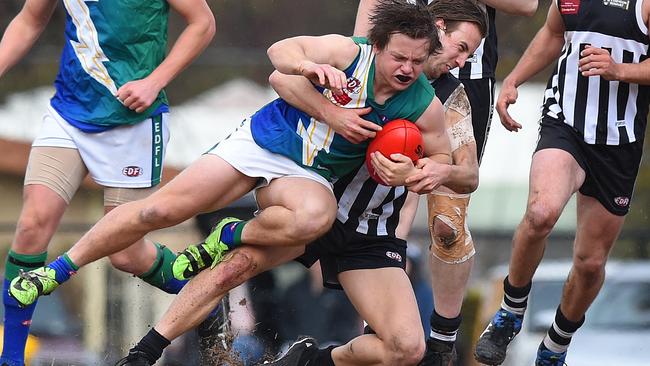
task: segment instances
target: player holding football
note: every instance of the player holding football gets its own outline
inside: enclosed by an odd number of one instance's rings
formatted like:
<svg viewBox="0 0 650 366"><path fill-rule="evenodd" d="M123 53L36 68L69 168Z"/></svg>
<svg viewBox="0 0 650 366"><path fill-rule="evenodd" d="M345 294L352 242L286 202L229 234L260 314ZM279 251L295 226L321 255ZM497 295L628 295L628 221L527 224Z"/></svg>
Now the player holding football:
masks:
<svg viewBox="0 0 650 366"><path fill-rule="evenodd" d="M330 127L279 99L263 108L231 135L150 198L119 207L99 222L67 253L48 266L24 274L11 285L11 294L26 306L42 295L52 291L79 267L120 249L130 241L140 238L149 231L181 222L199 212L222 207L260 184L268 184L257 192L260 206L266 209L251 221L228 220L220 223L205 243L191 247L179 256L174 268L177 278L185 278L223 259L223 251L247 243L253 251L267 252L258 268L275 264L274 254L288 251L277 245L303 245L329 230L336 212L336 202L327 178L341 177L363 162L366 144L352 144L334 133ZM299 37L278 42L268 50L271 61L280 72L304 76L321 86L318 91L340 104L344 91L348 96L347 108L368 105L376 107L363 117L380 125L391 119L406 118L417 122L424 136L426 153L448 163L449 146L442 123L442 106L433 99L433 91L421 74L424 62L439 47L433 15L424 7L408 5L396 0L387 0L380 3L369 43L341 36ZM210 294L236 285L241 272L226 271L225 275L205 287L190 286L163 319L162 326L151 331L123 364L129 364L132 359L154 363L169 340L195 325L209 313L216 303ZM243 271L250 265L250 256L231 254L224 265L226 269L239 265ZM421 183L425 188L440 184L436 176L429 176ZM357 88L347 88L348 76L364 82Z"/></svg>
<svg viewBox="0 0 650 366"><path fill-rule="evenodd" d="M317 347L307 339L295 346L290 359L278 362L311 362L316 365L334 363L341 364L379 363L389 365L413 365L421 360L424 350L424 338L412 289L404 271L405 242L397 237L396 225L399 220L399 209L404 201L406 188L381 186L369 178L364 165L335 182L334 191L339 203L339 208L334 226L326 235L310 245L300 261L308 264L320 257L325 273L325 278L331 285L342 284L356 306L381 335L364 335L356 339L349 345L317 351ZM257 273L299 255L304 250L298 247L290 249L245 246L235 250L230 258L212 270L199 274L176 300L165 316L154 328L162 335L176 337L191 327L199 306L208 308L232 287ZM269 80L287 102L298 104L305 111L333 126L345 119L358 119L358 113L367 111L352 111L335 106L314 89L304 78L284 75L277 72ZM463 62L477 45L481 37L480 26L472 25L473 37L463 41L468 47L449 47L438 56L444 63ZM147 359L147 353L164 346L164 342L157 343L153 336L147 335L132 351L127 360ZM259 190L258 202L262 208L267 206L268 190ZM479 25L483 18L479 9L469 6L468 12L473 10ZM397 175L384 175L385 180L398 185ZM358 121L369 127L366 121ZM353 345L355 352L350 352Z"/></svg>
<svg viewBox="0 0 650 366"><path fill-rule="evenodd" d="M356 175L335 184L335 191L339 200L339 210L333 231L307 247L306 253L297 259L308 266L320 258L325 285L329 287L342 286L362 317L370 326L367 333L342 346L318 349L316 340L309 337L301 339L292 346L283 357L272 363L271 366L344 365L372 364L395 365L417 364L421 359L425 344L417 305L406 272L387 253L398 253L400 258L405 258L405 239L413 221L417 204L417 195L407 195L404 187L383 187L369 179L367 170L363 166ZM437 0L429 6L436 16L443 48L440 54L431 57L425 66L425 72L445 106L445 122L452 147L453 165L445 167L449 169L446 187L440 187L432 194L428 194L431 217L445 217L443 222L459 226L460 230L450 233L439 225L432 229L434 244L432 252L444 258L471 258L473 247L464 223L464 216L470 193L478 186L478 163L469 102L461 83L448 73L450 65L461 67L466 59L477 47L487 31L486 15L473 1ZM433 337L427 341L425 355L420 365L448 366L455 355L454 343L448 334L445 342ZM395 184L404 183L394 179L413 166L407 157L396 155L392 157L397 163L374 152L373 161L382 180ZM348 119L346 124L331 121L343 131L357 131L357 138L370 137L374 132ZM455 319L446 322L435 318L435 312L431 322L436 325L436 333L456 329ZM449 295L463 297L465 281L459 289L447 290ZM454 236L448 243L457 245L441 246L443 235Z"/></svg>

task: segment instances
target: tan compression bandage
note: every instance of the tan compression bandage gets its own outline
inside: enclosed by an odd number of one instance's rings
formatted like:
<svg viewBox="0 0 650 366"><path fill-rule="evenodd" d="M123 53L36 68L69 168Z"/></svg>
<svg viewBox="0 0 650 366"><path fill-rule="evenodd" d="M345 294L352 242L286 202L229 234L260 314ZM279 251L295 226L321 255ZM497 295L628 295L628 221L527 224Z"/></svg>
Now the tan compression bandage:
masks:
<svg viewBox="0 0 650 366"><path fill-rule="evenodd" d="M475 141L472 124L471 107L462 83L450 96L445 103L445 120L448 134L450 141L452 152L465 145Z"/></svg>
<svg viewBox="0 0 650 366"><path fill-rule="evenodd" d="M43 185L56 192L68 205L76 192L81 182L88 172L77 149L61 147L37 146L31 148L29 159L25 175L24 185Z"/></svg>
<svg viewBox="0 0 650 366"><path fill-rule="evenodd" d="M428 214L429 226L432 242L430 250L431 254L443 262L450 264L455 264L465 262L475 254L475 250L470 232L468 228L466 220L467 210L470 198L470 194L457 194L434 191L427 195L428 207ZM448 233L443 234L435 232L436 223L439 227L443 227Z"/></svg>
<svg viewBox="0 0 650 366"><path fill-rule="evenodd" d="M158 189L159 185L155 185L157 186L146 188L131 188L109 187L105 187L104 192L104 207L114 207L126 203L142 199L147 197L153 193Z"/></svg>

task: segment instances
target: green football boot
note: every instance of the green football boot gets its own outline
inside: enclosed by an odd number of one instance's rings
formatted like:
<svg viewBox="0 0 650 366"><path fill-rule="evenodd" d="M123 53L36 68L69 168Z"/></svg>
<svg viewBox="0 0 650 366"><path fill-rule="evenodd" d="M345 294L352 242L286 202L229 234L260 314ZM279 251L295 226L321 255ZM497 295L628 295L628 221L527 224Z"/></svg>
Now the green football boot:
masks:
<svg viewBox="0 0 650 366"><path fill-rule="evenodd" d="M60 284L55 279L56 271L48 267L41 267L34 270L26 272L21 270L18 277L15 278L10 282L9 295L15 299L16 299L20 306L25 307L34 303L38 297L52 293Z"/></svg>
<svg viewBox="0 0 650 366"><path fill-rule="evenodd" d="M202 243L191 245L178 255L172 265L172 270L174 277L178 280L185 280L191 278L210 266L213 267L223 260L224 254L229 249L227 245L220 240L224 226L230 223L237 222L242 220L231 217L225 217L217 223L209 236Z"/></svg>

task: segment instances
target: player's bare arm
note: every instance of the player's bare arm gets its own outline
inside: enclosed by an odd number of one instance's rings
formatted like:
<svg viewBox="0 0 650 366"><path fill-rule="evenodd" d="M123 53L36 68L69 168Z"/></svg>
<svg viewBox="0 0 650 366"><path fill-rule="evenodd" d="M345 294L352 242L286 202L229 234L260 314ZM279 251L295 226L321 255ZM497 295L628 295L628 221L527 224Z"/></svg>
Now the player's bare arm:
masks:
<svg viewBox="0 0 650 366"><path fill-rule="evenodd" d="M586 46L585 50L580 53L579 68L583 76L587 77L594 76L600 76L606 80L613 81L620 81L643 85L650 85L650 58L640 63L616 63L611 56L608 50L596 47ZM650 23L650 1L643 1L642 10L644 22L647 27Z"/></svg>
<svg viewBox="0 0 650 366"><path fill-rule="evenodd" d="M146 78L129 82L121 86L118 90L117 96L125 106L139 113L143 112L154 102L160 91L165 87L202 52L212 39L216 31L216 24L213 14L205 0L169 0L170 7L178 12L188 24L176 41L164 61Z"/></svg>
<svg viewBox="0 0 650 366"><path fill-rule="evenodd" d="M359 49L351 38L333 34L318 37L304 36L295 37L279 41L274 44L266 51L275 69L282 73L292 75L301 75L307 78L313 83L329 89L340 95L347 84L347 78L343 70L354 61Z"/></svg>
<svg viewBox="0 0 650 366"><path fill-rule="evenodd" d="M340 107L334 104L315 89L308 79L302 76L282 74L276 70L269 76L269 83L282 99L321 122L325 123L331 127L336 132L352 143L359 143L369 138L374 138L376 131L382 130L380 126L376 124L366 120L360 117L372 111L370 107L355 109L349 109Z"/></svg>
<svg viewBox="0 0 650 366"><path fill-rule="evenodd" d="M21 10L8 25L0 42L0 77L24 57L34 44L47 25L56 7L58 1L54 0L27 0Z"/></svg>
<svg viewBox="0 0 650 366"><path fill-rule="evenodd" d="M496 109L498 113L502 124L507 130L515 132L522 128L522 125L515 121L509 114L507 109L510 104L514 104L518 97L516 88L549 65L557 60L564 45L564 25L559 11L555 2L551 2L546 21L534 38L511 73L504 79L500 93L496 103Z"/></svg>
<svg viewBox="0 0 650 366"><path fill-rule="evenodd" d="M537 9L538 5L538 0L480 0L485 4L498 10L512 15L526 16L530 17L534 15Z"/></svg>

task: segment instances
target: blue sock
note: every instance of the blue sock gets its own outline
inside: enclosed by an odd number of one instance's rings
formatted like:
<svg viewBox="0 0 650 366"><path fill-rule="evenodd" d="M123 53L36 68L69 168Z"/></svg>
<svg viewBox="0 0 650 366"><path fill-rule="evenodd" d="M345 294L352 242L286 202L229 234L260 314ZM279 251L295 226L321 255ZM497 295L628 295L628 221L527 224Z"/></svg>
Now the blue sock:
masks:
<svg viewBox="0 0 650 366"><path fill-rule="evenodd" d="M232 222L225 225L224 226L221 232L220 240L227 245L229 249L233 249L241 244L241 236L245 221L235 221L237 222Z"/></svg>
<svg viewBox="0 0 650 366"><path fill-rule="evenodd" d="M15 299L9 296L8 292L10 281L5 279L3 287L3 302L5 310L4 319L5 335L3 339L3 351L1 361L11 365L23 366L24 362L24 350L28 335L32 316L36 306L36 302L24 308L20 307Z"/></svg>
<svg viewBox="0 0 650 366"><path fill-rule="evenodd" d="M16 300L9 296L8 292L11 281L18 276L21 270L31 270L44 266L47 255L46 252L35 254L19 254L10 249L5 264L5 268L2 299L5 311L4 314L4 330L2 354L0 358L0 364L6 364L10 366L24 366L24 353L32 316L36 306L36 302L29 306L21 308Z"/></svg>
<svg viewBox="0 0 650 366"><path fill-rule="evenodd" d="M178 294L185 285L190 280L178 280L172 277L171 279L166 280L164 284L162 285L161 289L167 293L172 294Z"/></svg>
<svg viewBox="0 0 650 366"><path fill-rule="evenodd" d="M47 265L47 267L53 269L56 273L55 279L60 285L68 280L69 280L72 275L77 273L76 272L79 268L72 262L66 254L60 256L54 261Z"/></svg>

